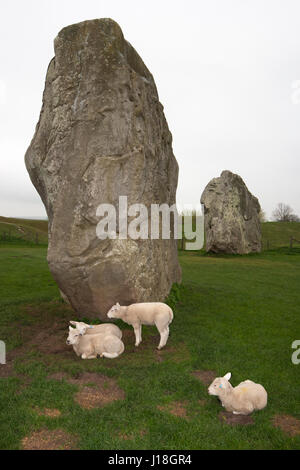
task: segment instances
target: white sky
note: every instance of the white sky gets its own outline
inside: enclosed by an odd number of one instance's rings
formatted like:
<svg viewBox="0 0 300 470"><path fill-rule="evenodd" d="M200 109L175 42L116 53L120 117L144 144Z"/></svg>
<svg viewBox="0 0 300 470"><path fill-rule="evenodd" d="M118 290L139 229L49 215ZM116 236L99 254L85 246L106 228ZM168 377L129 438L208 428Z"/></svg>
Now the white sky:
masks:
<svg viewBox="0 0 300 470"><path fill-rule="evenodd" d="M24 163L24 155L33 135L40 111L47 67L54 54L53 41L60 29L67 25L88 19L110 17L119 23L126 38L138 52L154 77L173 138L173 149L180 167L177 200L180 204L197 204L204 188L211 178L219 176L222 170L227 169L240 174L269 217L278 202L288 203L300 216L300 157L300 1L296 0L108 0L7 0L0 3L1 30L0 35L0 215L9 216L36 217L45 215L43 205L28 177Z"/></svg>

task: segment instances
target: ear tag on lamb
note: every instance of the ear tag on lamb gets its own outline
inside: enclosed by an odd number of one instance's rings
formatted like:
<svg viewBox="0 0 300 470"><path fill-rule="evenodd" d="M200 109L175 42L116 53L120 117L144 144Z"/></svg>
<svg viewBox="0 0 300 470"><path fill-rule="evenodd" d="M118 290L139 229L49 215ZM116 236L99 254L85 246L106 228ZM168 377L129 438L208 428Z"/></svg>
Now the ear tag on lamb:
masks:
<svg viewBox="0 0 300 470"><path fill-rule="evenodd" d="M223 389L222 384L220 384L219 387L220 388L222 389L222 387Z"/></svg>
<svg viewBox="0 0 300 470"><path fill-rule="evenodd" d="M89 327L90 329L94 327L90 325Z"/></svg>

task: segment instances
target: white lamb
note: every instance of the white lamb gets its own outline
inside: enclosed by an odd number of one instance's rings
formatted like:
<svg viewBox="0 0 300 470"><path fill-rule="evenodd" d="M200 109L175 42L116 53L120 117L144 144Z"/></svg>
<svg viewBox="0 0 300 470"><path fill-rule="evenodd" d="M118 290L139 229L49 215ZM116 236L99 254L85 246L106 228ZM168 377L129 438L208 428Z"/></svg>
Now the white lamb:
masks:
<svg viewBox="0 0 300 470"><path fill-rule="evenodd" d="M223 377L216 378L208 388L208 394L218 396L226 410L235 414L248 415L256 410L260 410L266 407L267 403L267 393L263 386L250 380L243 381L238 386L234 387L230 384L231 373L229 372Z"/></svg>
<svg viewBox="0 0 300 470"><path fill-rule="evenodd" d="M98 334L88 334L83 335L75 328L69 327L69 334L66 343L73 346L75 353L83 359L92 359L97 358L97 354L101 357L111 358L112 359L117 357L124 352L124 345L122 341L116 336L108 333Z"/></svg>
<svg viewBox="0 0 300 470"><path fill-rule="evenodd" d="M84 335L85 334L89 334L108 333L112 334L116 336L120 339L122 338L122 332L118 326L111 323L105 323L97 325L90 325L83 322L71 321L70 320L70 324L74 325L77 330Z"/></svg>
<svg viewBox="0 0 300 470"><path fill-rule="evenodd" d="M111 308L107 314L108 318L114 318L121 319L126 323L133 326L136 340L135 346L138 346L142 340L142 325L156 325L157 328L160 334L160 341L157 349L160 349L166 345L169 334L169 326L173 319L173 313L171 308L166 304L158 302L148 303L137 303L126 306L122 306L118 303Z"/></svg>

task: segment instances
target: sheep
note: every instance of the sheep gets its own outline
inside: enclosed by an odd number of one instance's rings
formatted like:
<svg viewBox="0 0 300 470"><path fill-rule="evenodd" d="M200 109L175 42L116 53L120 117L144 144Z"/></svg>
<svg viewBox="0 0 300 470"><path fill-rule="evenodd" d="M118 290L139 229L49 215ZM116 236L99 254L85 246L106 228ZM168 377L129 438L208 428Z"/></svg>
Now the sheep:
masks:
<svg viewBox="0 0 300 470"><path fill-rule="evenodd" d="M75 328L80 332L78 333L87 334L109 333L117 336L120 340L122 337L122 332L118 326L111 323L107 323L96 325L90 325L83 322L71 321L69 323L75 326Z"/></svg>
<svg viewBox="0 0 300 470"><path fill-rule="evenodd" d="M142 325L156 325L157 328L160 334L160 341L158 347L159 350L166 345L169 334L169 326L173 319L173 310L167 305L160 302L151 302L147 303L137 303L126 306L122 306L118 303L111 307L107 314L108 318L114 318L121 319L126 323L133 326L135 335L135 346L138 346L142 340Z"/></svg>
<svg viewBox="0 0 300 470"><path fill-rule="evenodd" d="M248 415L256 410L260 410L266 407L267 403L267 393L264 387L250 380L243 381L238 386L234 387L230 384L231 373L229 372L222 377L216 378L211 384L208 389L208 394L218 396L221 401L223 407L225 407L226 411L231 412L234 414Z"/></svg>
<svg viewBox="0 0 300 470"><path fill-rule="evenodd" d="M122 341L116 336L109 333L93 334L84 334L80 333L76 328L69 327L69 334L66 343L73 346L75 353L83 359L92 359L97 358L97 354L101 357L111 358L112 359L117 357L124 352L124 345Z"/></svg>

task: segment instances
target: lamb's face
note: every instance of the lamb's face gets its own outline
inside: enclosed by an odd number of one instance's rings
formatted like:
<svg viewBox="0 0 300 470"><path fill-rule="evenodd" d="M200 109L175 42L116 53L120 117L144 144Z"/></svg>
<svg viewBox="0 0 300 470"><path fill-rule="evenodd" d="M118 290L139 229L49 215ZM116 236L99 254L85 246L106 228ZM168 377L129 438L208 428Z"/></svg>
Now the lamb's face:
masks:
<svg viewBox="0 0 300 470"><path fill-rule="evenodd" d="M84 335L85 334L88 327L89 326L82 322L76 322L76 328L78 332L82 335Z"/></svg>
<svg viewBox="0 0 300 470"><path fill-rule="evenodd" d="M120 310L120 306L119 303L118 303L111 307L112 308L108 311L107 316L109 318L118 318L118 311Z"/></svg>
<svg viewBox="0 0 300 470"><path fill-rule="evenodd" d="M223 388L222 379L223 378L216 378L211 384L208 388L208 393L211 395L217 396L219 395L222 388Z"/></svg>
<svg viewBox="0 0 300 470"><path fill-rule="evenodd" d="M77 344L77 343L82 335L76 328L69 327L69 333L68 337L66 341L66 344L69 345Z"/></svg>
<svg viewBox="0 0 300 470"><path fill-rule="evenodd" d="M208 393L211 395L218 396L230 388L229 380L231 376L231 373L227 373L224 377L219 377L214 380L208 388Z"/></svg>

